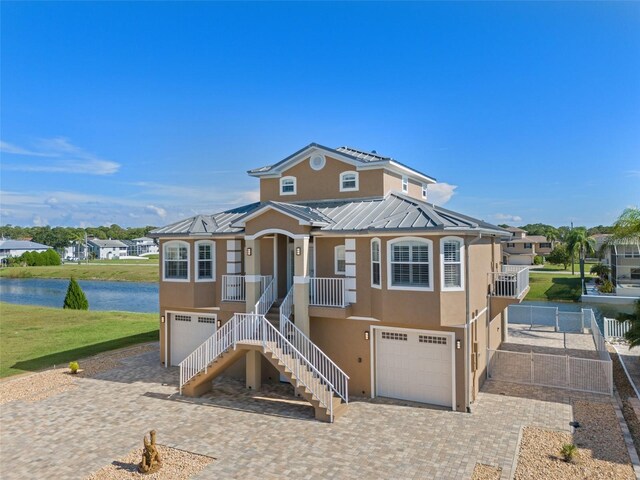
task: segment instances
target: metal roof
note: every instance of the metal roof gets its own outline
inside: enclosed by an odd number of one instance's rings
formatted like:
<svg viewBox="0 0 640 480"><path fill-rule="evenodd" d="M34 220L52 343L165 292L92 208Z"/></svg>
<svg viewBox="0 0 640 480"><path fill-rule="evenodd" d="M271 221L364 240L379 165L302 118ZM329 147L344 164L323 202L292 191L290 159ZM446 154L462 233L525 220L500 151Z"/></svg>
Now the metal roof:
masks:
<svg viewBox="0 0 640 480"><path fill-rule="evenodd" d="M52 247L42 244L30 241L20 240L13 240L10 239L6 240L0 240L0 249L5 250L23 250L46 249L52 249Z"/></svg>
<svg viewBox="0 0 640 480"><path fill-rule="evenodd" d="M128 245L119 240L115 240L89 239L88 243L92 244L100 248L126 248Z"/></svg>
<svg viewBox="0 0 640 480"><path fill-rule="evenodd" d="M270 202L256 203L210 216L199 215L152 231L149 235L156 237L169 236L232 233L242 233L245 219L267 207L271 207L302 220L317 229L313 231L328 232L419 232L455 230L483 231L502 236L510 235L506 230L482 221L395 192L391 192L384 197L342 200L303 202L296 203Z"/></svg>

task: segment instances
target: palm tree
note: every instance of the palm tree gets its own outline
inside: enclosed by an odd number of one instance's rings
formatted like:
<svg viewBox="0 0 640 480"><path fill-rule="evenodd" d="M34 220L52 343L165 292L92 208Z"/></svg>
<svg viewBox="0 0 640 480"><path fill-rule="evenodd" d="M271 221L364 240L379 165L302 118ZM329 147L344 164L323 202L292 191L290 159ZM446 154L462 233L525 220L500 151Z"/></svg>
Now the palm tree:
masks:
<svg viewBox="0 0 640 480"><path fill-rule="evenodd" d="M640 239L640 208L635 207L631 207L624 210L623 212L613 225L612 235L611 239L614 241L616 240L633 241L638 242Z"/></svg>
<svg viewBox="0 0 640 480"><path fill-rule="evenodd" d="M578 254L580 263L580 273L583 293L586 293L584 265L585 257L589 254L595 253L595 242L592 238L588 236L586 228L582 227L575 227L569 234L567 238L567 249L574 254Z"/></svg>
<svg viewBox="0 0 640 480"><path fill-rule="evenodd" d="M602 278L610 274L610 270L611 270L609 266L601 263L600 263L593 265L590 270L590 273L593 274L597 275Z"/></svg>

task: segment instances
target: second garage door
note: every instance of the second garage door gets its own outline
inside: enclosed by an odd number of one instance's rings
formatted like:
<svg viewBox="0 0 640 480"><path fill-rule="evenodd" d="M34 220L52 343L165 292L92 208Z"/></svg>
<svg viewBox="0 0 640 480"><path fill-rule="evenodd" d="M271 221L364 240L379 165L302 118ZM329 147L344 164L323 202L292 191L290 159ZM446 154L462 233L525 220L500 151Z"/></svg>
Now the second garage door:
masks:
<svg viewBox="0 0 640 480"><path fill-rule="evenodd" d="M451 407L453 403L452 387L453 383L452 336L439 332L423 331L404 329L396 329L392 330L376 329L376 395Z"/></svg>

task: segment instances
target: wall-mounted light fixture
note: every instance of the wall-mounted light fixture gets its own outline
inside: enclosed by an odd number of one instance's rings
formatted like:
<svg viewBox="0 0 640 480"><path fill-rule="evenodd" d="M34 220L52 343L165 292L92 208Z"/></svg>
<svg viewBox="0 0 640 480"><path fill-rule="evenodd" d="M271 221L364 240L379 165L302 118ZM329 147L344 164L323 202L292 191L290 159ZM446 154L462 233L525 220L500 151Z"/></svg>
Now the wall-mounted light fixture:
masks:
<svg viewBox="0 0 640 480"><path fill-rule="evenodd" d="M460 349L461 347L461 340L456 340L456 349Z"/></svg>
<svg viewBox="0 0 640 480"><path fill-rule="evenodd" d="M161 323L165 323L165 316L163 316L165 315L161 316Z"/></svg>
<svg viewBox="0 0 640 480"><path fill-rule="evenodd" d="M296 252L296 256L300 256L302 252L302 251L301 247L296 247L295 252Z"/></svg>
<svg viewBox="0 0 640 480"><path fill-rule="evenodd" d="M367 342L369 339L369 331L365 331L364 334L364 338Z"/></svg>
<svg viewBox="0 0 640 480"><path fill-rule="evenodd" d="M217 328L219 329L221 326L221 321L219 318L217 321Z"/></svg>
<svg viewBox="0 0 640 480"><path fill-rule="evenodd" d="M248 256L252 256L252 249L251 247L247 247L246 250L246 255Z"/></svg>

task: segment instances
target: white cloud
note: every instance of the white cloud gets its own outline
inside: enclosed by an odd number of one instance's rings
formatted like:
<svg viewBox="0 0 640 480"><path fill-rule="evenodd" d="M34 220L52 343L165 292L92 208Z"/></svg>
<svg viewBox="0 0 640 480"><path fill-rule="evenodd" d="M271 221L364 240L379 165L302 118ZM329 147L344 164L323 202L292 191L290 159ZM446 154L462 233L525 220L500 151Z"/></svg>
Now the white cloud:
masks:
<svg viewBox="0 0 640 480"><path fill-rule="evenodd" d="M455 193L457 186L446 183L437 183L428 185L427 190L427 198L429 202L435 204L439 205L443 205L449 201Z"/></svg>
<svg viewBox="0 0 640 480"><path fill-rule="evenodd" d="M630 170L632 171L627 171L627 177L640 177L640 170Z"/></svg>
<svg viewBox="0 0 640 480"><path fill-rule="evenodd" d="M154 214L160 217L161 218L165 218L167 214L166 210L164 208L153 206L155 205L148 205L144 208L146 212Z"/></svg>
<svg viewBox="0 0 640 480"><path fill-rule="evenodd" d="M496 220L505 221L518 222L523 221L521 217L517 215L506 214L502 213L498 213L490 216Z"/></svg>
<svg viewBox="0 0 640 480"><path fill-rule="evenodd" d="M0 141L0 149L4 154L31 157L51 157L44 163L22 159L16 163L3 162L2 168L6 170L29 172L41 172L98 175L109 175L117 172L120 168L120 164L109 160L102 159L91 153L71 143L68 139L61 137L40 140L35 149L29 149Z"/></svg>
<svg viewBox="0 0 640 480"><path fill-rule="evenodd" d="M48 225L48 220L44 218L37 214L33 216L32 221L33 225L36 226L43 226Z"/></svg>

